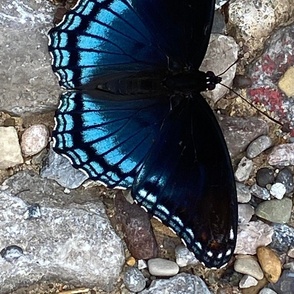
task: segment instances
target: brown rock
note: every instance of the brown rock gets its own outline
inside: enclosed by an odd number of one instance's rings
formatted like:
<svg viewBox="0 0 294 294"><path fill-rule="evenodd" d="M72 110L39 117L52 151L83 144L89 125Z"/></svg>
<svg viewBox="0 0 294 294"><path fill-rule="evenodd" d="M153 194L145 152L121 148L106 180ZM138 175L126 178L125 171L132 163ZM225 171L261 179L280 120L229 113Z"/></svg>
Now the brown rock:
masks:
<svg viewBox="0 0 294 294"><path fill-rule="evenodd" d="M269 248L264 246L260 246L262 247L257 248L257 256L260 264L265 274L265 275L269 282L274 283L278 281L281 274L282 265L280 260L278 256Z"/></svg>

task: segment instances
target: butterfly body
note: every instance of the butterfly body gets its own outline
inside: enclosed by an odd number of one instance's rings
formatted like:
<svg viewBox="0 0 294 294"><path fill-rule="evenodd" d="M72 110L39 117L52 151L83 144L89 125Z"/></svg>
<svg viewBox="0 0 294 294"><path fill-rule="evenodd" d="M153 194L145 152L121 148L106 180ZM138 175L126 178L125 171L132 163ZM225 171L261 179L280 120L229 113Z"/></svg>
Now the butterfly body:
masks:
<svg viewBox="0 0 294 294"><path fill-rule="evenodd" d="M201 261L210 267L219 267L228 262L235 248L237 220L237 208L234 178L229 155L220 127L211 109L199 92L213 87L221 80L210 72L204 73L198 70L207 48L213 15L214 1L164 0L81 0L74 9L67 14L62 23L49 32L49 51L53 58L53 70L58 75L61 86L69 90L61 95L61 102L55 116L56 124L53 134L55 151L69 157L74 167L84 170L92 178L110 187L131 188L134 199L178 234Z"/></svg>

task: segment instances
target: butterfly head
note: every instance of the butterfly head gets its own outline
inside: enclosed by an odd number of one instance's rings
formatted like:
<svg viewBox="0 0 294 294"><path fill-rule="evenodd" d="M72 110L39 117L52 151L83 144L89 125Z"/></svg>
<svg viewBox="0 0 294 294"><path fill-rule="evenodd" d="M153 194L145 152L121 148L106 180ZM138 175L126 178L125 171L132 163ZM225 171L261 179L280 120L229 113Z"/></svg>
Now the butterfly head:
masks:
<svg viewBox="0 0 294 294"><path fill-rule="evenodd" d="M206 74L206 88L207 90L211 90L215 89L216 85L220 83L222 80L222 78L218 76L217 76L211 71L207 71Z"/></svg>

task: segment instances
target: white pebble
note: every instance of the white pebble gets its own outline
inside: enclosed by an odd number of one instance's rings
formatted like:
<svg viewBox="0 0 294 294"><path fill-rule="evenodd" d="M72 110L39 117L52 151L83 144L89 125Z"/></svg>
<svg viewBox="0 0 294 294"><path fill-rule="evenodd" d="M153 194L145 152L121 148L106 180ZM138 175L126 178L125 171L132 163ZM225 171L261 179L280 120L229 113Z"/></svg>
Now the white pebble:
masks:
<svg viewBox="0 0 294 294"><path fill-rule="evenodd" d="M176 275L179 271L179 267L175 262L168 260L160 258L156 258L148 260L148 268L151 275L158 276L164 276L169 277L167 276L172 276Z"/></svg>
<svg viewBox="0 0 294 294"><path fill-rule="evenodd" d="M286 192L286 186L281 183L276 183L272 185L270 190L270 194L277 199L282 199Z"/></svg>

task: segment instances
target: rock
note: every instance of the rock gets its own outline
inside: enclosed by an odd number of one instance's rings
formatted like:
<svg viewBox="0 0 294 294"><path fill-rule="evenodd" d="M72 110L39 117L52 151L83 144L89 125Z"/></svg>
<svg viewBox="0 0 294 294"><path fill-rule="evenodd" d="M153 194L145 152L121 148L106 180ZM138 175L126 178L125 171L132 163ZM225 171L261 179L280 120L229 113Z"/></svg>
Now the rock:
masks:
<svg viewBox="0 0 294 294"><path fill-rule="evenodd" d="M0 287L2 293L8 293L25 286L33 285L42 281L68 283L74 286L97 287L105 291L112 291L119 277L124 260L124 252L122 243L111 226L102 203L98 199L95 188L82 191L72 191L70 195L63 193L63 188L53 181L43 179L33 172L18 172L2 184L0 192L0 249L2 257L0 261L1 272ZM39 213L35 214L27 211L37 207L36 203L39 207ZM13 258L13 262L6 260Z"/></svg>
<svg viewBox="0 0 294 294"><path fill-rule="evenodd" d="M290 66L286 71L282 77L280 79L278 83L279 88L289 97L290 97L294 96L294 78L293 80L294 74L294 67L292 66Z"/></svg>
<svg viewBox="0 0 294 294"><path fill-rule="evenodd" d="M193 294L197 293L206 294L211 294L211 293L204 282L200 277L194 275L183 273L181 273L169 279L159 279L152 282L148 290L145 290L139 293L142 294L161 294L165 293L172 294Z"/></svg>
<svg viewBox="0 0 294 294"><path fill-rule="evenodd" d="M248 256L236 256L236 260L234 264L234 269L235 271L240 273L249 275L257 279L257 280L261 280L263 277L264 276L262 271L258 263L254 257Z"/></svg>
<svg viewBox="0 0 294 294"><path fill-rule="evenodd" d="M48 130L46 126L41 124L35 124L37 125L33 125L27 129L25 131L22 135L21 146L22 152L26 157L34 155L40 152L47 146L49 138L49 134Z"/></svg>
<svg viewBox="0 0 294 294"><path fill-rule="evenodd" d="M273 184L275 179L275 173L273 169L265 167L266 168L261 168L257 171L256 176L256 181L258 185L259 186L264 188L269 184Z"/></svg>
<svg viewBox="0 0 294 294"><path fill-rule="evenodd" d="M293 192L294 188L294 184L293 175L291 171L288 167L284 167L286 168L281 169L277 175L276 179L276 183L277 182L284 184L286 188L286 193L290 193Z"/></svg>
<svg viewBox="0 0 294 294"><path fill-rule="evenodd" d="M283 254L289 250L290 247L291 249L291 243L293 246L294 234L294 228L286 224L274 224L273 228L274 232L272 240L271 247L272 248L281 254Z"/></svg>
<svg viewBox="0 0 294 294"><path fill-rule="evenodd" d="M254 278L253 277L248 275L244 275L240 281L239 283L239 287L242 289L247 288L254 286L256 286L258 283L258 281Z"/></svg>
<svg viewBox="0 0 294 294"><path fill-rule="evenodd" d="M270 154L268 159L268 163L271 165L276 166L285 166L294 165L294 143L290 143L286 144L282 144L278 146L275 147Z"/></svg>
<svg viewBox="0 0 294 294"><path fill-rule="evenodd" d="M286 192L286 187L281 183L276 183L272 185L270 190L270 194L277 199L282 199Z"/></svg>
<svg viewBox="0 0 294 294"><path fill-rule="evenodd" d="M269 200L270 199L270 195L269 191L265 188L263 188L257 185L258 184L253 184L250 189L251 194L260 199L267 200Z"/></svg>
<svg viewBox="0 0 294 294"><path fill-rule="evenodd" d="M151 275L158 276L167 277L176 275L179 271L179 267L175 262L168 260L160 258L155 258L153 259L149 259L148 262L148 268Z"/></svg>
<svg viewBox="0 0 294 294"><path fill-rule="evenodd" d="M248 254L252 255L256 254L256 248L260 246L265 246L271 243L274 232L273 228L267 224L266 224L261 221L252 221L247 224L239 224L238 229L238 234L235 252L235 254Z"/></svg>
<svg viewBox="0 0 294 294"><path fill-rule="evenodd" d="M251 142L247 149L246 154L249 159L253 159L254 158L272 146L272 142L271 138L265 135L262 135Z"/></svg>
<svg viewBox="0 0 294 294"><path fill-rule="evenodd" d="M264 288L257 294L276 294L278 293L268 288Z"/></svg>
<svg viewBox="0 0 294 294"><path fill-rule="evenodd" d="M273 290L277 293L288 294L293 294L294 284L294 280L293 271L289 270L283 270L283 272L280 278L277 283L274 284L270 284L268 287Z"/></svg>
<svg viewBox="0 0 294 294"><path fill-rule="evenodd" d="M0 127L0 169L6 169L23 163L23 159L21 153L21 151L17 134L16 130L12 127Z"/></svg>
<svg viewBox="0 0 294 294"><path fill-rule="evenodd" d="M85 173L73 167L68 159L60 155L53 151L51 146L49 152L46 158L43 162L43 165L40 172L41 177L49 179L54 180L62 186L66 188L73 189L77 188L89 177Z"/></svg>
<svg viewBox="0 0 294 294"><path fill-rule="evenodd" d="M126 287L131 291L136 293L142 291L146 286L146 279L139 269L135 268L137 267L128 267L124 274L123 280Z"/></svg>
<svg viewBox="0 0 294 294"><path fill-rule="evenodd" d="M245 181L250 178L249 177L253 167L253 161L245 157L243 157L239 163L237 169L235 173L235 177L237 181L241 182Z"/></svg>
<svg viewBox="0 0 294 294"><path fill-rule="evenodd" d="M195 256L186 246L182 245L179 245L175 248L176 262L179 266L180 267L184 267L188 265L194 265L199 263L199 262L195 257Z"/></svg>
<svg viewBox="0 0 294 294"><path fill-rule="evenodd" d="M265 201L259 204L256 209L256 215L259 217L272 222L279 223L287 223L290 219L292 207L292 200L286 197L280 200L273 200Z"/></svg>
<svg viewBox="0 0 294 294"><path fill-rule="evenodd" d="M127 201L121 192L117 192L115 199L115 208L116 212L115 217L118 224L120 224L125 237L125 241L130 252L132 256L138 259L149 259L157 256L157 244L151 225L149 216L144 209L143 209L136 204L132 204Z"/></svg>
<svg viewBox="0 0 294 294"><path fill-rule="evenodd" d="M270 248L262 246L262 247L257 248L257 254L258 260L265 275L267 279L270 283L276 283L280 277L281 274L282 266L281 262L279 258Z"/></svg>
<svg viewBox="0 0 294 294"><path fill-rule="evenodd" d="M249 223L249 222L254 214L254 208L249 204L238 204L238 223L241 224L239 223L245 224Z"/></svg>
<svg viewBox="0 0 294 294"><path fill-rule="evenodd" d="M251 199L251 195L249 186L246 185L242 183L236 182L237 198L238 203L248 203Z"/></svg>

